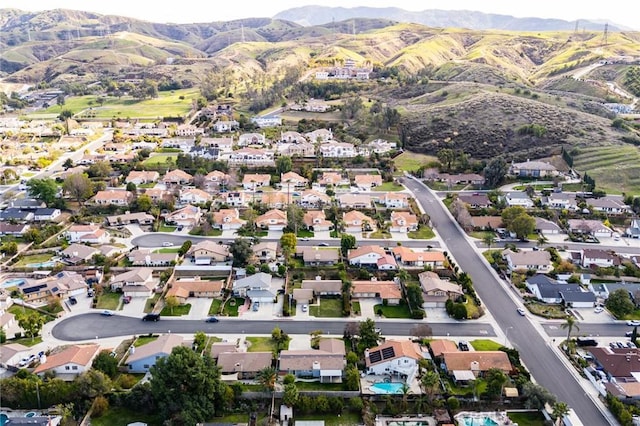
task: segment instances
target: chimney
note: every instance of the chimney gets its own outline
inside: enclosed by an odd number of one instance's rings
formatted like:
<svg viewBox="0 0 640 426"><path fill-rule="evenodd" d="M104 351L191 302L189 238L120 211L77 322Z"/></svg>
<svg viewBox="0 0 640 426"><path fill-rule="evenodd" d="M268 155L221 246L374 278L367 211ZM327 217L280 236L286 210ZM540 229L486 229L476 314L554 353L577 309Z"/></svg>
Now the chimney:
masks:
<svg viewBox="0 0 640 426"><path fill-rule="evenodd" d="M368 358L369 356L369 350L368 348L364 350L366 351L364 352L365 358Z"/></svg>

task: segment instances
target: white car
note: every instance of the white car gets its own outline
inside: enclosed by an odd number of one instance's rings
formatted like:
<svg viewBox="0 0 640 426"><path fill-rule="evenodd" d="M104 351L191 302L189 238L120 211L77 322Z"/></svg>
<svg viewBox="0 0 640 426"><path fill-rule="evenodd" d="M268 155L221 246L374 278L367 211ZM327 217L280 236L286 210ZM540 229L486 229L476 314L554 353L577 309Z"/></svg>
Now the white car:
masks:
<svg viewBox="0 0 640 426"><path fill-rule="evenodd" d="M170 247L174 245L172 242L163 242L162 245L164 247Z"/></svg>
<svg viewBox="0 0 640 426"><path fill-rule="evenodd" d="M600 313L604 311L604 308L600 306L599 306L594 309L595 314L596 313Z"/></svg>
<svg viewBox="0 0 640 426"><path fill-rule="evenodd" d="M302 308L302 312L307 312L308 309L308 305L307 304L303 304L301 310Z"/></svg>
<svg viewBox="0 0 640 426"><path fill-rule="evenodd" d="M640 326L640 320L629 320L625 323L629 326Z"/></svg>

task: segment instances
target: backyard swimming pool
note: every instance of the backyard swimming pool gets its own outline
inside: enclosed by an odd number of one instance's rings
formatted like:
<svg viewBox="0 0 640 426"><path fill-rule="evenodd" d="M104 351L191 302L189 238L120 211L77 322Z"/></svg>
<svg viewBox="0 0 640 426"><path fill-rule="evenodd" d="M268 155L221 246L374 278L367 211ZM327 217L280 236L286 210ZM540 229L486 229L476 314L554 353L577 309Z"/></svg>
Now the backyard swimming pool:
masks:
<svg viewBox="0 0 640 426"><path fill-rule="evenodd" d="M0 426L4 426L6 423L8 419L8 416L6 414L2 413L0 413Z"/></svg>
<svg viewBox="0 0 640 426"><path fill-rule="evenodd" d="M462 426L497 426L498 424L497 422L489 417L476 418L470 417L464 417L459 420L462 420Z"/></svg>
<svg viewBox="0 0 640 426"><path fill-rule="evenodd" d="M11 287L20 286L24 284L25 280L21 278L13 278L3 282L2 287L3 288L7 288Z"/></svg>
<svg viewBox="0 0 640 426"><path fill-rule="evenodd" d="M370 388L374 393L379 394L399 394L403 392L401 390L404 384L403 383L395 382L388 383L377 383L373 384Z"/></svg>

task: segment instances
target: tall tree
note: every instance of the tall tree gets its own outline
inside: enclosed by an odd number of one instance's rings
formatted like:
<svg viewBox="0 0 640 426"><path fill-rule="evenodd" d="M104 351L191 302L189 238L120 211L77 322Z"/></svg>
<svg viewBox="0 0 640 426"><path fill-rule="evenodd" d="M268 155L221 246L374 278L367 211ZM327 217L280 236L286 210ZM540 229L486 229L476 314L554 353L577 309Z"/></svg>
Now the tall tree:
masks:
<svg viewBox="0 0 640 426"><path fill-rule="evenodd" d="M26 336L31 337L32 342L41 330L45 322L45 317L37 312L31 310L27 312L23 312L18 315L18 324L25 332Z"/></svg>
<svg viewBox="0 0 640 426"><path fill-rule="evenodd" d="M503 386L508 382L508 376L501 370L496 368L492 368L487 371L485 379L487 383L486 393L489 397L496 398L500 398L502 394Z"/></svg>
<svg viewBox="0 0 640 426"><path fill-rule="evenodd" d="M496 240L495 234L492 232L488 232L484 234L483 239L484 244L486 245L488 249L492 249L490 248L495 244Z"/></svg>
<svg viewBox="0 0 640 426"><path fill-rule="evenodd" d="M257 372L256 377L257 382L265 389L271 391L275 390L275 386L277 375L277 371L272 367L266 367Z"/></svg>
<svg viewBox="0 0 640 426"><path fill-rule="evenodd" d="M100 352L94 359L92 363L92 368L98 370L102 372L110 378L114 379L118 372L118 361L115 357L111 356L109 351L105 350Z"/></svg>
<svg viewBox="0 0 640 426"><path fill-rule="evenodd" d="M278 157L275 162L276 168L276 172L280 175L284 173L290 172L292 169L292 164L293 166L292 160L290 156L284 156L284 155ZM285 184L285 181L280 183Z"/></svg>
<svg viewBox="0 0 640 426"><path fill-rule="evenodd" d="M440 378L437 372L433 371L426 371L421 378L421 384L427 396L430 404L431 403L434 393L438 386L440 382Z"/></svg>
<svg viewBox="0 0 640 426"><path fill-rule="evenodd" d="M221 381L219 369L212 358L207 354L201 355L196 353L188 347L180 346L174 348L169 356L157 360L156 365L151 367L151 392L159 410L159 415L175 424L191 425L207 421L216 416L222 414L227 404L228 386Z"/></svg>
<svg viewBox="0 0 640 426"><path fill-rule="evenodd" d="M557 426L563 424L563 418L569 413L569 409L568 405L564 402L556 402L552 408L552 416L555 420L554 424Z"/></svg>
<svg viewBox="0 0 640 426"><path fill-rule="evenodd" d="M359 336L358 349L360 353L364 353L365 349L377 346L380 339L380 332L376 329L375 322L371 318L367 318L365 321L361 321L359 325Z"/></svg>
<svg viewBox="0 0 640 426"><path fill-rule="evenodd" d="M509 231L515 233L517 238L521 240L526 239L528 235L532 234L535 230L536 223L534 218L528 214L524 213L516 217L507 228Z"/></svg>
<svg viewBox="0 0 640 426"><path fill-rule="evenodd" d="M493 188L497 186L501 183L508 171L508 166L504 159L499 157L491 160L484 169L485 185L489 187L489 188Z"/></svg>
<svg viewBox="0 0 640 426"><path fill-rule="evenodd" d="M65 179L62 187L64 192L79 203L93 196L93 185L87 174L83 173L77 173L67 176Z"/></svg>
<svg viewBox="0 0 640 426"><path fill-rule="evenodd" d="M75 379L76 392L81 399L88 399L103 395L110 391L113 386L109 377L101 371L94 369L90 369L83 373Z"/></svg>
<svg viewBox="0 0 640 426"><path fill-rule="evenodd" d="M280 245L287 258L294 253L295 253L297 244L297 239L295 233L283 233L280 239Z"/></svg>
<svg viewBox="0 0 640 426"><path fill-rule="evenodd" d="M607 309L611 312L618 318L623 318L627 315L631 314L635 308L635 306L629 294L628 290L621 288L615 290L610 294L605 303Z"/></svg>
<svg viewBox="0 0 640 426"><path fill-rule="evenodd" d="M287 207L287 229L297 235L298 231L303 227L304 223L304 216L305 212L298 204L290 203Z"/></svg>
<svg viewBox="0 0 640 426"><path fill-rule="evenodd" d="M447 170L451 170L452 164L456 157L455 151L453 149L446 148L440 149L437 153L437 157L440 162L445 168Z"/></svg>
<svg viewBox="0 0 640 426"><path fill-rule="evenodd" d="M241 238L236 238L229 248L229 251L233 258L233 266L243 267L247 265L253 256L253 250L249 240Z"/></svg>
<svg viewBox="0 0 640 426"><path fill-rule="evenodd" d="M561 326L562 328L567 330L567 341L571 341L571 334L574 329L578 331L579 331L579 327L577 321L573 315L568 315L564 322Z"/></svg>
<svg viewBox="0 0 640 426"><path fill-rule="evenodd" d="M341 249L343 257L345 257L348 255L348 251L356 247L356 239L354 235L348 234L343 233L341 236Z"/></svg>
<svg viewBox="0 0 640 426"><path fill-rule="evenodd" d="M177 297L172 295L165 298L165 306L169 309L171 314L173 314L173 312L174 308L180 305L180 303Z"/></svg>
<svg viewBox="0 0 640 426"><path fill-rule="evenodd" d="M31 179L27 181L26 185L28 189L29 194L35 198L40 200L49 206L55 202L58 191L58 187L54 179L48 178L44 178L42 179Z"/></svg>
<svg viewBox="0 0 640 426"><path fill-rule="evenodd" d="M299 399L299 395L297 387L294 383L290 383L285 385L282 399L282 403L287 406L292 407L296 405Z"/></svg>

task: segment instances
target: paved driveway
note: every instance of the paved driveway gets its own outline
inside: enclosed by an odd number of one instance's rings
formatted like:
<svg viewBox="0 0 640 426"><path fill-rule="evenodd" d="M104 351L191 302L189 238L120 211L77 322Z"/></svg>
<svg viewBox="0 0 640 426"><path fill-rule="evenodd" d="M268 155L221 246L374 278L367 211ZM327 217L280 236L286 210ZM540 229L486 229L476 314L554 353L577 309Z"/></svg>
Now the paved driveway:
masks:
<svg viewBox="0 0 640 426"><path fill-rule="evenodd" d="M144 314L144 310L146 303L147 297L133 297L130 303L126 304L121 304L122 308L120 311L116 311L116 314L120 314L135 317L142 317Z"/></svg>
<svg viewBox="0 0 640 426"><path fill-rule="evenodd" d="M188 319L199 320L199 319L203 320L209 316L208 313L213 299L207 298L197 298L193 297L187 299L187 303L191 304L191 308L188 316L184 316L185 320L187 317Z"/></svg>

